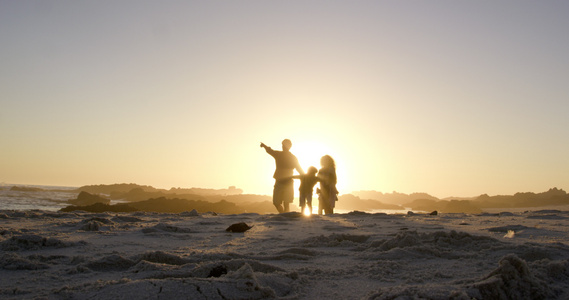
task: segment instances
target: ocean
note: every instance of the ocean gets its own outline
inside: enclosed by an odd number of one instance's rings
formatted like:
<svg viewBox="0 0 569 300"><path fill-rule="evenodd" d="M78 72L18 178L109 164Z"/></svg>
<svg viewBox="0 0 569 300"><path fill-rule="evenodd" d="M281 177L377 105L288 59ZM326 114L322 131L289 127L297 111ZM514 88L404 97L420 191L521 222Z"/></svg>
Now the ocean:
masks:
<svg viewBox="0 0 569 300"><path fill-rule="evenodd" d="M4 184L0 186L0 210L34 210L57 211L69 205L68 200L77 198L77 187L57 186L27 185L14 185Z"/></svg>

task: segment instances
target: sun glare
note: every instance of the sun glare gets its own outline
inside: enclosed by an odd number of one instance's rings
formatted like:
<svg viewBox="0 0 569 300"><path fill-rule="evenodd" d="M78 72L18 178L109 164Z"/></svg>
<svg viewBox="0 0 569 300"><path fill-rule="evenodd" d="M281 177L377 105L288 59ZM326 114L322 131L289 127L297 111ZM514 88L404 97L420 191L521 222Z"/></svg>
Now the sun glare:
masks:
<svg viewBox="0 0 569 300"><path fill-rule="evenodd" d="M337 153L341 153L341 149L334 149L318 141L312 140L302 140L295 142L293 140L293 145L291 152L297 157L302 168L306 172L309 167L313 166L317 169L321 169L320 160L323 155L329 155L336 161L336 172L338 183L337 187L342 193L342 190L345 186L346 177L344 173L346 169L344 165L345 163L342 157Z"/></svg>
<svg viewBox="0 0 569 300"><path fill-rule="evenodd" d="M324 146L316 142L301 142L294 145L292 151L298 159L301 166L305 172L307 171L310 166L315 166L318 170L320 167L320 158L324 155L328 154L328 149Z"/></svg>

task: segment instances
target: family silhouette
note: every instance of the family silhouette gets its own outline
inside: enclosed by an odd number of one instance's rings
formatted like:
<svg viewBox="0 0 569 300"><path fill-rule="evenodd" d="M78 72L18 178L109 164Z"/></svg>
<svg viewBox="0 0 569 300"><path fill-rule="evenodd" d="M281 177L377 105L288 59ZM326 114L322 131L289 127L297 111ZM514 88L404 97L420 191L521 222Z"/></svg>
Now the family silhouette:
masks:
<svg viewBox="0 0 569 300"><path fill-rule="evenodd" d="M270 155L275 159L276 168L273 176L275 183L273 190L273 203L279 213L290 212L290 203L292 203L294 198L294 184L293 179L300 179L299 196L299 204L302 213L307 206L311 214L312 212L312 197L316 183L320 183L317 189L318 199L318 214L322 215L323 211L326 215L334 213L335 202L338 200L338 192L336 188L337 179L334 159L328 155L324 155L320 160L321 167L318 171L314 166L309 167L307 173L304 172L300 165L296 156L290 152L293 143L288 139L282 140L282 151L275 150L261 142L260 146ZM295 168L299 175L293 176Z"/></svg>

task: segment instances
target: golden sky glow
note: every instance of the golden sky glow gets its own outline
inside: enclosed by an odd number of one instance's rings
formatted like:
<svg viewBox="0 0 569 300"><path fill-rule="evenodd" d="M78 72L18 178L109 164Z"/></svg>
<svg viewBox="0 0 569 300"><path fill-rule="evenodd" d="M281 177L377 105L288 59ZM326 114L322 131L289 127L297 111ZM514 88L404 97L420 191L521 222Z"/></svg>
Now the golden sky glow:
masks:
<svg viewBox="0 0 569 300"><path fill-rule="evenodd" d="M541 192L552 187L567 188L569 181L568 139L569 79L569 5L566 1L512 3L436 1L286 1L208 2L200 1L38 2L0 1L0 137L3 143L0 158L0 182L73 186L129 182L164 188L177 187L225 188L233 184L248 193L272 194L274 162L259 146L259 141L278 149L283 138L289 138L304 170L311 165L319 167L319 157L328 153L336 159L340 193L362 190L426 192L438 197L507 194L523 191Z"/></svg>

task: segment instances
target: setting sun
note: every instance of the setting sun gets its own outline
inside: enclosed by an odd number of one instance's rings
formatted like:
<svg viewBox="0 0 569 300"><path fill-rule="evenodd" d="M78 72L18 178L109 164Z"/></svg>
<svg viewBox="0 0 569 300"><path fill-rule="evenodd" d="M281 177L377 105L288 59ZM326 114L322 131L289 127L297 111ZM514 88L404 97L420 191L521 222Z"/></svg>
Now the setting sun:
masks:
<svg viewBox="0 0 569 300"><path fill-rule="evenodd" d="M316 141L300 141L294 143L294 147L293 152L298 159L301 166L305 172L311 166L315 166L318 170L320 167L320 158L324 155L331 153L330 148Z"/></svg>
<svg viewBox="0 0 569 300"><path fill-rule="evenodd" d="M346 168L345 169L346 162L343 156L341 154L343 149L337 149L333 146L330 146L316 139L309 139L303 140L301 139L293 143L293 147L291 151L298 159L301 166L306 173L309 167L313 166L317 169L321 169L320 160L324 155L330 155L334 160L336 165L337 187L339 191L344 191L347 183Z"/></svg>

